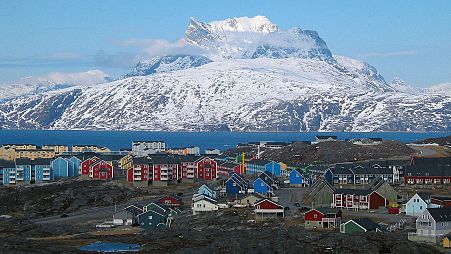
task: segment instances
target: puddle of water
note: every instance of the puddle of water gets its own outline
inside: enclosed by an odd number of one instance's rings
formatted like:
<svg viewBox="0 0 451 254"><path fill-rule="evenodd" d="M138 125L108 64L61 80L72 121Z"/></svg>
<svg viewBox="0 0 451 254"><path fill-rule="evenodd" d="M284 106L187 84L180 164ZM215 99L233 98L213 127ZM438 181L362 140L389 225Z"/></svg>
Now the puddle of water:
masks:
<svg viewBox="0 0 451 254"><path fill-rule="evenodd" d="M95 242L88 245L80 247L79 250L85 251L100 252L134 252L139 251L141 246L137 244L120 243L104 242Z"/></svg>

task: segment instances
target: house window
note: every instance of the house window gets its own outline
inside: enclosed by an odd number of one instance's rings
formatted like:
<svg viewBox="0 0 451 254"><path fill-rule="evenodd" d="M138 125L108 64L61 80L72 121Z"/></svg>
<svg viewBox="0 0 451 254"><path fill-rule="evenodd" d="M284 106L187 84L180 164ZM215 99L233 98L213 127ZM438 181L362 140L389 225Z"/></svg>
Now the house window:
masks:
<svg viewBox="0 0 451 254"><path fill-rule="evenodd" d="M152 216L148 216L148 219L151 220L154 218Z"/></svg>
<svg viewBox="0 0 451 254"><path fill-rule="evenodd" d="M312 217L317 218L317 214L313 214L315 215Z"/></svg>
<svg viewBox="0 0 451 254"><path fill-rule="evenodd" d="M263 182L262 181L261 185L263 188L265 186Z"/></svg>
<svg viewBox="0 0 451 254"><path fill-rule="evenodd" d="M422 206L420 206L420 211L422 208Z"/></svg>

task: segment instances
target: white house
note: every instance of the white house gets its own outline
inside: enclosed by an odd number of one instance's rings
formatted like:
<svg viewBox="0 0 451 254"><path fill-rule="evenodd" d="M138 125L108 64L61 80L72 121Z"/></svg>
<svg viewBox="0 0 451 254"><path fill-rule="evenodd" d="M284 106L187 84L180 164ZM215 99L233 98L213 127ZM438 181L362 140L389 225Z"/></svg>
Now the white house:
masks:
<svg viewBox="0 0 451 254"><path fill-rule="evenodd" d="M217 200L201 194L196 196L197 197L193 197L193 201L192 205L193 215L197 215L201 212L208 212L218 210L219 206L218 208Z"/></svg>
<svg viewBox="0 0 451 254"><path fill-rule="evenodd" d="M132 144L132 154L138 157L144 157L149 155L158 153L163 152L166 150L166 145L164 141L133 141Z"/></svg>
<svg viewBox="0 0 451 254"><path fill-rule="evenodd" d="M416 233L409 233L409 240L416 241L422 241L436 243L440 241L445 235L451 232L451 208L426 208L424 212L420 214L416 221Z"/></svg>
<svg viewBox="0 0 451 254"><path fill-rule="evenodd" d="M431 203L428 194L422 193L416 193L406 204L406 215L417 217L419 216L428 208L438 207L438 206Z"/></svg>

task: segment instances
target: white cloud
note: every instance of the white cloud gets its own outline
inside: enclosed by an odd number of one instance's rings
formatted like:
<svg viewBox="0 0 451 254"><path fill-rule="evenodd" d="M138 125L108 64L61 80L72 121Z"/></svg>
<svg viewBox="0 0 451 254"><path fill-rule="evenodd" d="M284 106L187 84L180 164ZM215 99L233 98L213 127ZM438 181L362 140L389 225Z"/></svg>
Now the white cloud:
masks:
<svg viewBox="0 0 451 254"><path fill-rule="evenodd" d="M63 72L53 72L46 75L41 76L37 77L29 77L23 78L13 83L20 84L32 84L36 83L51 84L61 84L84 85L93 85L109 81L110 76L106 73L100 70L88 70L90 71L82 72L71 73Z"/></svg>
<svg viewBox="0 0 451 254"><path fill-rule="evenodd" d="M451 82L444 82L446 83L441 83L433 85L426 89L428 92L442 94L451 95Z"/></svg>
<svg viewBox="0 0 451 254"><path fill-rule="evenodd" d="M184 54L199 55L203 54L204 50L201 48L187 43L184 39L180 39L176 41L170 41L159 39L145 39L143 40L133 39L118 42L119 45L127 47L131 46L134 47L142 48L142 52L136 56L136 60L140 60L147 59L151 57L166 55Z"/></svg>

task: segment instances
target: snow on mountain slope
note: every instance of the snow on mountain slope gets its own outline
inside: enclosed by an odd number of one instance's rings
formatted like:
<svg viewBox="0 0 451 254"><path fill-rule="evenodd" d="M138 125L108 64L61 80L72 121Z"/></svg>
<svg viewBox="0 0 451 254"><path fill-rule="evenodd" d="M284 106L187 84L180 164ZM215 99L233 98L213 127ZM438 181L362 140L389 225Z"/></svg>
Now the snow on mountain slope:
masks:
<svg viewBox="0 0 451 254"><path fill-rule="evenodd" d="M62 89L74 86L88 86L111 81L109 75L102 71L98 70L89 70L91 71L73 73L55 72L46 75L35 77L27 77L19 80L11 84L0 85L0 102L22 96L32 95L50 91Z"/></svg>
<svg viewBox="0 0 451 254"><path fill-rule="evenodd" d="M204 56L176 55L157 57L141 63L123 79L90 87L74 87L17 98L0 103L0 129L107 129L130 130L188 130L279 131L451 131L451 95L442 91L448 87L444 85L416 94L407 89L406 84L396 80L388 85L381 74L369 64L342 56L333 56L326 44L315 31L303 30L298 28L282 31L264 17L249 18L245 17L205 23L191 20L185 35L186 43L203 48Z"/></svg>
<svg viewBox="0 0 451 254"><path fill-rule="evenodd" d="M0 105L0 122L3 128L13 127L23 128L25 122L38 128L67 129L187 130L282 131L420 131L450 130L451 98L439 95L414 95L396 92L384 92L377 89L372 89L359 83L363 78L354 78L329 63L312 59L262 59L241 59L229 60L225 66L223 62L213 62L196 68L156 74L143 77L133 77L76 91L57 92L20 99ZM35 116L47 111L46 105L53 101L52 107L65 109L63 113L52 121L46 116L43 121L36 120ZM21 125L16 123L16 119L21 119Z"/></svg>
<svg viewBox="0 0 451 254"><path fill-rule="evenodd" d="M451 96L451 83L449 82L445 82L447 83L443 83L437 84L432 86L427 89L425 89L426 91L427 92L435 94L445 94L449 96Z"/></svg>
<svg viewBox="0 0 451 254"><path fill-rule="evenodd" d="M160 72L167 72L185 69L197 67L211 62L211 60L203 56L179 55L168 55L170 56L156 57L151 59L143 62L139 62L133 70L129 73L123 76L123 78L131 77L136 76L144 76L149 75Z"/></svg>

